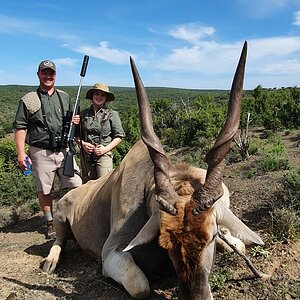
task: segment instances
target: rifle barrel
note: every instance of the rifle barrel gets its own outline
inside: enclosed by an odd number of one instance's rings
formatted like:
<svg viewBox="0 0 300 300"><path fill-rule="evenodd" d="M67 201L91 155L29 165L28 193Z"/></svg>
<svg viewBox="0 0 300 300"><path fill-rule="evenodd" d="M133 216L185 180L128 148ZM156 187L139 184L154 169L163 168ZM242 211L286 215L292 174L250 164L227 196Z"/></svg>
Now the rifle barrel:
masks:
<svg viewBox="0 0 300 300"><path fill-rule="evenodd" d="M72 177L74 176L74 162L73 164L74 159L73 157L74 155L72 147L70 146L74 138L75 132L75 126L71 120L67 139L67 143L69 147L68 151L66 152L63 169L63 174L67 176ZM76 115L79 107L79 97L81 89L83 78L85 75L89 59L89 56L85 55L83 61L81 70L80 75L80 80L78 89L76 99L73 110L72 118Z"/></svg>
<svg viewBox="0 0 300 300"><path fill-rule="evenodd" d="M75 102L73 110L72 118L76 115L78 110L79 104L79 99L82 83L84 75L85 76L88 63L89 60L89 56L85 55L83 61L81 70L80 75L80 80L79 85ZM74 130L72 130L73 124L71 121L70 129L68 135L68 141L73 139L72 132L74 135Z"/></svg>

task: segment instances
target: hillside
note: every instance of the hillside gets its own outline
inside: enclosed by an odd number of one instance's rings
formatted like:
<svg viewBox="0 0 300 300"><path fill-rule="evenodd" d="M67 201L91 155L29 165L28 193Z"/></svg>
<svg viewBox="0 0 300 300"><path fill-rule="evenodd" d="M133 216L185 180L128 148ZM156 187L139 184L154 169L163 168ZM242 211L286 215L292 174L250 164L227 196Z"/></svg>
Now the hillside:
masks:
<svg viewBox="0 0 300 300"><path fill-rule="evenodd" d="M226 168L224 180L232 193L231 204L232 210L251 228L260 234L266 244L261 248L248 248L247 252L256 267L263 272L272 275L271 279L265 281L255 278L242 259L235 254L217 253L214 269L213 293L214 299L241 300L257 300L300 299L300 241L271 242L271 231L272 219L270 213L274 204L276 194L283 189L282 179L286 171L267 172L250 178L243 176L249 167L256 164L256 158L251 156L248 161L229 164ZM64 255L63 260L56 273L49 275L42 272L39 266L47 255L52 243L45 240L41 230L42 222L40 214L21 220L14 225L3 226L0 231L0 299L24 299L28 300L50 299L93 299L114 300L131 299L121 286L111 280L102 277L97 261L70 242ZM149 300L168 299L177 299L176 278L171 277L152 283L152 293ZM292 166L299 168L300 164L299 130L292 133L281 135L286 149L286 153Z"/></svg>

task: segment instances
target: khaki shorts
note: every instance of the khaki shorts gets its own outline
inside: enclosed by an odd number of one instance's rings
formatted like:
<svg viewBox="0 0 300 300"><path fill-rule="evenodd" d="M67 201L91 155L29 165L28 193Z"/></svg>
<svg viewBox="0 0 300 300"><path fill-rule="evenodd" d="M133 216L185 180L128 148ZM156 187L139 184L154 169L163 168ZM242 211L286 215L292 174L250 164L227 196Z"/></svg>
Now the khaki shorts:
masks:
<svg viewBox="0 0 300 300"><path fill-rule="evenodd" d="M29 150L29 156L32 161L32 173L35 179L36 184L37 192L41 192L45 195L50 194L52 188L55 175L57 174L59 179L60 183L62 189L68 188L69 189L75 188L82 185L82 181L79 175L79 168L74 158L74 165L75 173L74 177L70 177L63 175L63 167L66 150L64 149L60 152L53 152L49 150L42 149L35 147L31 146Z"/></svg>

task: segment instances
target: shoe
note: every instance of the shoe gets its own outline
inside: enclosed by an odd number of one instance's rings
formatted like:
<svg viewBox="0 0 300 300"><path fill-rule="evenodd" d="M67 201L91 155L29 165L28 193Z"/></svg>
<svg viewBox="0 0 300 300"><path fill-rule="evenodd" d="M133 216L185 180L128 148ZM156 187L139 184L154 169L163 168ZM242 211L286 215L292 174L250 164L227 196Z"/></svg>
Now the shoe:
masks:
<svg viewBox="0 0 300 300"><path fill-rule="evenodd" d="M47 225L46 238L47 239L51 240L56 238L56 233L53 225L53 221L49 221L48 223L47 221Z"/></svg>

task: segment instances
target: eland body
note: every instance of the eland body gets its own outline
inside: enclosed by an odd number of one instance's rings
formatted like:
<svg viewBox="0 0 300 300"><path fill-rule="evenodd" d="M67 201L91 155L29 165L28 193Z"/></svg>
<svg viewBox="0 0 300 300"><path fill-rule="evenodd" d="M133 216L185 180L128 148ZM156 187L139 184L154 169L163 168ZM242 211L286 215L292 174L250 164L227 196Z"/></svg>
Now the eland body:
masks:
<svg viewBox="0 0 300 300"><path fill-rule="evenodd" d="M44 264L44 271L53 272L56 267L70 230L81 248L101 260L103 275L113 279L124 287L133 298L141 299L150 295L149 279L160 274L163 266L170 266L177 272L180 300L213 299L208 280L213 264L216 245L220 226L227 228L236 240L248 243L264 244L259 236L251 230L229 210L229 191L222 181L225 154L229 151L231 142L239 126L240 110L247 46L245 42L233 83L228 108L227 120L214 145L206 155L207 171L187 164L171 165L156 134L154 133L150 107L146 92L132 58L131 66L135 83L140 114L141 140L136 143L113 172L94 181L90 181L78 188L69 192L59 200L54 220L57 237Z"/></svg>

